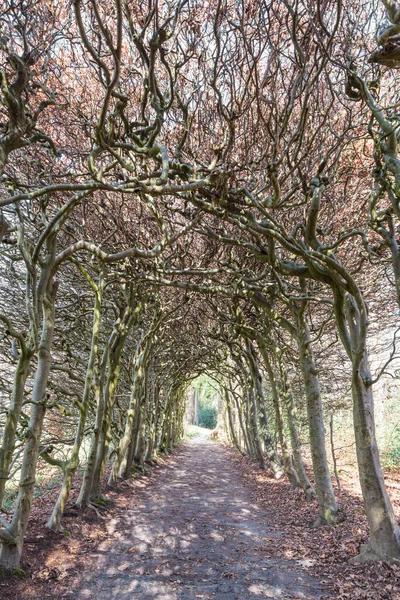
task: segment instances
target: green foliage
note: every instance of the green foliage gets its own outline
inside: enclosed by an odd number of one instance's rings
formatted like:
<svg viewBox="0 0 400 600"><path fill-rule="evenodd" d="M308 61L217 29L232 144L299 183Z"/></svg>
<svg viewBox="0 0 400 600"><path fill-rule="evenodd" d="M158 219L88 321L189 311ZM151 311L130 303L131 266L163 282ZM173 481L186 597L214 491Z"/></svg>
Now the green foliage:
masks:
<svg viewBox="0 0 400 600"><path fill-rule="evenodd" d="M400 444L387 450L382 453L382 464L384 468L389 469L393 469L400 466Z"/></svg>
<svg viewBox="0 0 400 600"><path fill-rule="evenodd" d="M400 426L397 426L392 435L390 441L387 448L382 453L382 463L383 467L389 469L393 469L400 466Z"/></svg>
<svg viewBox="0 0 400 600"><path fill-rule="evenodd" d="M13 508L14 502L17 496L17 490L13 489L14 490L7 490L7 488L6 487L3 503L3 510L6 512L10 511Z"/></svg>
<svg viewBox="0 0 400 600"><path fill-rule="evenodd" d="M196 381L195 386L198 391L199 397L199 410L198 415L199 419L198 426L209 429L213 429L217 426L218 410L218 397L219 393L215 381L214 381L206 375L201 375Z"/></svg>
<svg viewBox="0 0 400 600"><path fill-rule="evenodd" d="M213 398L215 395L215 382L206 375L200 375L196 381L195 387L198 389L200 398L205 404L209 404L213 402Z"/></svg>
<svg viewBox="0 0 400 600"><path fill-rule="evenodd" d="M217 424L217 419L218 413L217 408L209 406L199 406L199 426L210 429L214 429Z"/></svg>

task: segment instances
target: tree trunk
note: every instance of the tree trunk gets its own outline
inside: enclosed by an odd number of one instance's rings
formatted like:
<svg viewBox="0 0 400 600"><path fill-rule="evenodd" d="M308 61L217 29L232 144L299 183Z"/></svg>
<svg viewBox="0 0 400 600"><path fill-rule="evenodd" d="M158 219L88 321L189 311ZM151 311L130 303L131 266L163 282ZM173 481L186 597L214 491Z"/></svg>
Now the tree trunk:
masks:
<svg viewBox="0 0 400 600"><path fill-rule="evenodd" d="M8 530L14 541L10 543L2 542L0 549L0 566L7 568L19 568L24 538L31 510L42 429L46 410L46 392L51 363L51 347L54 333L55 307L55 298L58 287L49 280L43 301L43 320L42 333L38 351L38 362L33 384L31 411L28 428L25 435L26 439L21 470L19 492L16 500L13 518Z"/></svg>
<svg viewBox="0 0 400 600"><path fill-rule="evenodd" d="M141 377L137 369L135 369L134 378L132 385L129 407L128 406L127 416L125 424L124 434L121 439L116 455L108 483L111 486L115 484L120 473L122 463L126 466L126 455L130 443L132 439L135 421L135 415L139 409L140 401ZM122 472L125 471L123 467Z"/></svg>
<svg viewBox="0 0 400 600"><path fill-rule="evenodd" d="M144 473L145 470L144 464L147 451L147 438L146 434L148 426L148 394L144 388L142 397L141 408L141 415L140 424L138 432L138 441L135 456L135 462Z"/></svg>
<svg viewBox="0 0 400 600"><path fill-rule="evenodd" d="M362 561L374 559L385 560L400 557L400 532L385 485L376 441L374 419L372 388L364 383L370 376L367 358L366 354L359 367L355 366L352 373L352 386L355 436L359 473L365 508L370 528L370 536L369 543L362 547L358 560Z"/></svg>
<svg viewBox="0 0 400 600"><path fill-rule="evenodd" d="M361 313L353 297L346 294L346 310L351 342L353 411L356 448L360 480L362 490L365 509L370 528L370 536L369 543L361 548L360 555L355 559L362 562L370 560L389 560L400 557L400 530L394 515L393 508L386 490L376 441L374 417L373 397L371 384L372 380L370 372L367 352L365 345L367 316L365 306L361 307Z"/></svg>
<svg viewBox="0 0 400 600"><path fill-rule="evenodd" d="M154 390L154 386L149 387L149 393L150 397L149 404L149 416L148 439L147 450L146 454L145 461L151 461L154 457L155 438L156 416L156 407Z"/></svg>
<svg viewBox="0 0 400 600"><path fill-rule="evenodd" d="M295 310L297 325L297 337L299 352L299 360L305 387L310 440L313 468L316 485L316 491L319 503L319 518L314 525L335 523L337 514L337 506L332 485L327 458L325 442L325 432L323 416L323 410L318 377L311 342L310 332L304 316L304 310Z"/></svg>
<svg viewBox="0 0 400 600"><path fill-rule="evenodd" d="M100 429L98 439L90 491L90 499L102 498L101 484L108 455L109 446L111 439L111 428L112 414L119 378L122 355L128 334L136 321L144 303L140 302L134 310L133 307L133 298L130 296L122 317L119 323L117 324L113 333L113 340L110 345L110 349L108 361L108 373L106 385L104 387L104 396L103 405L104 407L103 418Z"/></svg>
<svg viewBox="0 0 400 600"><path fill-rule="evenodd" d="M244 445L247 451L247 453L251 458L251 451L245 424L243 421L243 416L242 409L237 398L235 393L232 393L234 400L236 406L240 429L243 437Z"/></svg>
<svg viewBox="0 0 400 600"><path fill-rule="evenodd" d="M235 431L232 414L232 409L228 390L224 387L224 393L225 397L226 407L228 418L229 428L231 436L232 442L239 452L243 455L243 451L242 450Z"/></svg>
<svg viewBox="0 0 400 600"><path fill-rule="evenodd" d="M9 476L9 471L12 460L15 447L15 438L24 398L25 386L29 371L31 360L34 353L31 349L21 349L21 353L19 358L14 377L13 388L10 403L7 414L0 451L0 510L3 503L6 483Z"/></svg>
<svg viewBox="0 0 400 600"><path fill-rule="evenodd" d="M161 452L166 452L166 433L170 408L171 398L173 391L172 385L168 391L164 400L163 413L160 425L160 429L158 438L157 447Z"/></svg>
<svg viewBox="0 0 400 600"><path fill-rule="evenodd" d="M141 411L140 402L139 400L135 407L133 418L132 433L130 439L128 448L124 458L122 459L118 474L119 478L127 479L130 477L132 469L134 463L134 459L136 452L140 427Z"/></svg>
<svg viewBox="0 0 400 600"><path fill-rule="evenodd" d="M301 448L301 443L297 429L296 414L296 409L292 391L288 382L286 370L283 364L282 357L279 357L280 377L283 397L287 413L289 430L294 464L301 486L304 491L307 500L310 501L316 497L316 493L308 477L304 464Z"/></svg>
<svg viewBox="0 0 400 600"><path fill-rule="evenodd" d="M199 424L199 393L197 389L195 389L194 392L194 417L193 424L196 426L200 425Z"/></svg>
<svg viewBox="0 0 400 600"><path fill-rule="evenodd" d="M149 353L152 347L151 339L148 336L143 346L143 338L140 342L137 349L133 367L134 373L134 377L124 433L120 441L109 480L109 485L115 485L119 475L125 471L125 468L120 469L123 462L126 466L126 455L133 433L136 412L141 406L143 397L146 393L148 368L146 365Z"/></svg>
<svg viewBox="0 0 400 600"><path fill-rule="evenodd" d="M113 338L111 337L103 351L102 357L99 370L99 381L96 387L95 392L97 400L96 405L96 414L95 423L90 446L88 461L85 470L78 498L76 503L79 507L84 508L88 505L91 493L95 466L96 462L96 457L101 428L103 423L105 408L105 397L103 392L105 385L106 371L108 360L108 354L110 350L110 345Z"/></svg>
<svg viewBox="0 0 400 600"><path fill-rule="evenodd" d="M248 392L249 396L250 412L250 428L252 439L254 446L256 458L258 462L261 469L265 469L266 466L261 443L258 428L258 413L254 390L253 388L249 388Z"/></svg>
<svg viewBox="0 0 400 600"><path fill-rule="evenodd" d="M257 460L257 456L255 444L252 433L252 423L251 412L250 395L247 388L243 388L243 393L245 397L246 410L245 417L245 424L247 437L249 445L249 455L251 460L253 461Z"/></svg>
<svg viewBox="0 0 400 600"><path fill-rule="evenodd" d="M61 530L61 521L69 495L77 467L79 463L79 454L83 439L88 412L96 361L98 353L98 346L100 330L102 296L104 281L101 276L99 286L95 286L95 299L92 332L91 348L86 373L84 388L82 397L82 401L79 407L80 415L74 443L69 460L65 466L62 485L56 502L49 520L46 525L50 529L57 532Z"/></svg>
<svg viewBox="0 0 400 600"><path fill-rule="evenodd" d="M270 361L267 350L263 344L259 342L260 351L264 361L270 383L275 415L277 429L282 452L284 469L287 476L292 487L301 487L300 481L294 468L288 448L284 431L284 424L281 410L279 393L276 381L275 374Z"/></svg>
<svg viewBox="0 0 400 600"><path fill-rule="evenodd" d="M120 352L110 362L110 367L108 380L105 389L104 407L105 406L103 421L101 427L98 441L90 495L90 499L102 498L102 493L101 488L103 475L108 454L108 450L111 438L111 422L115 396L119 377L120 367Z"/></svg>
<svg viewBox="0 0 400 600"><path fill-rule="evenodd" d="M262 387L262 381L260 372L258 366L255 350L253 345L248 339L247 344L247 354L251 371L255 389L261 410L261 415L260 420L262 424L262 433L267 455L269 459L271 468L274 474L275 478L279 479L283 474L282 466L276 451L274 440L269 427L268 417L266 411L264 395Z"/></svg>

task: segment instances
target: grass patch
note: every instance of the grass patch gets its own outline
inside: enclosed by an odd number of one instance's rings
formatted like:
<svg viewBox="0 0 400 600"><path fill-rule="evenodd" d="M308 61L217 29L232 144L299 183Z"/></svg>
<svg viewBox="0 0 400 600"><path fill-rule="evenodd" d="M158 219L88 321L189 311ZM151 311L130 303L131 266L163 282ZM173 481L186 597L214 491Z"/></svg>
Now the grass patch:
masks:
<svg viewBox="0 0 400 600"><path fill-rule="evenodd" d="M1 568L0 571L0 578L6 578L11 576L21 578L21 579L26 577L26 573L23 569L17 568L8 568L10 569L5 568Z"/></svg>
<svg viewBox="0 0 400 600"><path fill-rule="evenodd" d="M195 437L200 434L200 433L203 429L203 428L193 425L189 425L186 431L185 436L186 439L191 439Z"/></svg>

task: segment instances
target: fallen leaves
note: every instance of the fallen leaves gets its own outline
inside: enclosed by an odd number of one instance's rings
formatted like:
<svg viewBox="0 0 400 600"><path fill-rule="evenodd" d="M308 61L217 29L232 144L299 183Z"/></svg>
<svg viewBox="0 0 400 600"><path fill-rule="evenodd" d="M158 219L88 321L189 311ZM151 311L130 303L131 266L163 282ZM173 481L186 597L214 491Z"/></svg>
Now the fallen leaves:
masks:
<svg viewBox="0 0 400 600"><path fill-rule="evenodd" d="M291 562L301 575L306 572L330 587L321 600L400 600L400 565L390 565L384 562L365 565L351 565L348 560L357 554L360 544L367 542L367 525L361 499L353 489L344 482L340 503L346 514L346 519L334 527L312 528L317 510L316 503L306 503L300 490L294 490L284 481L277 482L244 458L233 458L235 465L248 483L248 495L264 507L268 518L259 523L265 528L264 542L260 550L260 557L275 559L282 557ZM65 517L66 528L73 533L70 538L43 531L43 523L47 512L51 511L53 498L49 496L46 505L35 506L36 516L31 522L25 555L29 562L23 565L28 575L24 581L13 580L13 585L5 589L2 584L0 596L6 600L25 597L35 600L70 597L71 582L73 577L80 578L86 555L96 550L110 535L94 512ZM147 556L140 547L126 545L119 553L121 564L114 562L114 570L108 574L110 584L132 565L128 559L146 562ZM222 578L235 579L233 564L242 559L248 550L248 544L239 544L235 560L230 559ZM395 508L400 508L400 486L391 486L391 493ZM126 497L122 494L115 497L116 511L126 511ZM181 586L183 574L176 572L171 578L171 585ZM261 579L268 580L268 567L260 566L258 573ZM260 597L274 598L274 593L260 590ZM192 575L196 575L199 582L208 583L208 579L203 578L192 569ZM199 593L193 597L208 599L210 595ZM144 568L142 575L155 574ZM68 573L60 567L68 563ZM234 519L233 523L240 523L242 519ZM221 532L226 534L221 525ZM202 518L199 512L197 519Z"/></svg>
<svg viewBox="0 0 400 600"><path fill-rule="evenodd" d="M368 526L361 498L355 485L351 482L342 482L343 490L339 503L347 518L333 527L311 527L317 515L317 502L307 503L301 490L292 490L285 480L276 481L266 471L262 472L246 458L235 456L238 467L251 490L252 498L262 505L269 515L266 529L275 531L280 536L268 535L268 542L261 547L263 557L295 560L298 566L328 585L332 591L324 596L322 600L400 600L400 563L391 565L384 562L361 564L350 564L349 560L358 554L360 546L368 541ZM400 495L391 493L394 509L400 510ZM391 485L391 490L399 491L399 484ZM400 482L400 472L396 476Z"/></svg>
<svg viewBox="0 0 400 600"><path fill-rule="evenodd" d="M65 579L68 575L67 569L61 569L57 567L53 566L54 567L46 567L40 570L36 571L32 574L32 580L40 580L44 581L59 580Z"/></svg>

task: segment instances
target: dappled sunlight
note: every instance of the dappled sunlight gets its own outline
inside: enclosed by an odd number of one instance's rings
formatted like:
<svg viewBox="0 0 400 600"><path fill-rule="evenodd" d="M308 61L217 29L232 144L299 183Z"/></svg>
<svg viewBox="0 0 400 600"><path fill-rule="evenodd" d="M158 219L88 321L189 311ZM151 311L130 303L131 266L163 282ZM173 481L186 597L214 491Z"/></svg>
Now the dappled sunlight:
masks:
<svg viewBox="0 0 400 600"><path fill-rule="evenodd" d="M262 509L248 501L240 479L233 473L226 449L209 441L202 435L188 443L180 453L180 460L172 460L151 486L138 491L137 502L118 519L112 519L107 526L109 537L99 545L89 567L85 569L79 585L71 593L71 597L80 600L91 598L98 600L191 600L197 598L220 600L251 600L261 598L293 598L313 600L320 597L320 587L317 581L309 576L305 567L293 559L270 559L265 551L270 538L279 538L279 532L269 529L266 516Z"/></svg>

